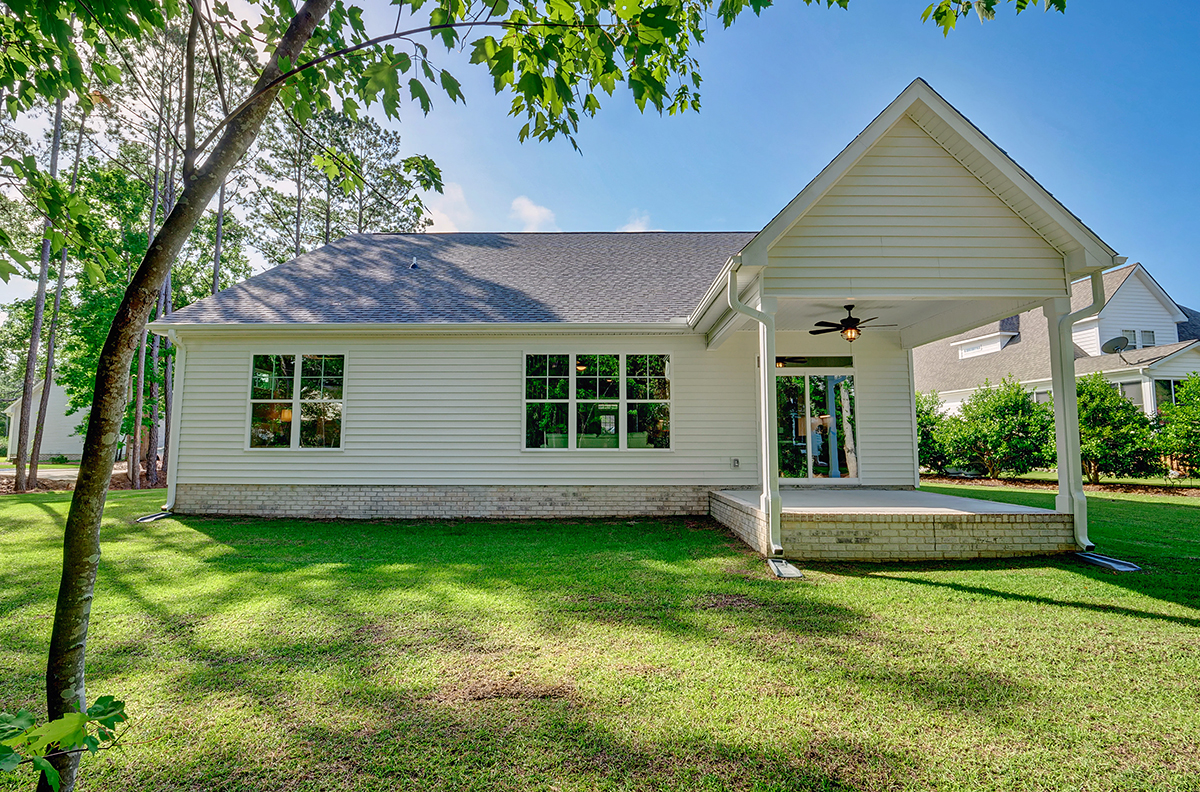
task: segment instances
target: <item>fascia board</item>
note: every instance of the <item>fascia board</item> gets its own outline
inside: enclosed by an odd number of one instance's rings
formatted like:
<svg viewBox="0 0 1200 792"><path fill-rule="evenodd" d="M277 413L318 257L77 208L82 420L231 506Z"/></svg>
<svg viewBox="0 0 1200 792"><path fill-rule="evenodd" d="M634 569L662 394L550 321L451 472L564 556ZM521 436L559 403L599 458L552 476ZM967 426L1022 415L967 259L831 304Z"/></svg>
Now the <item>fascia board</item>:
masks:
<svg viewBox="0 0 1200 792"><path fill-rule="evenodd" d="M1003 331L999 331L980 336L953 342L950 342L949 346L957 346L987 340L998 338L1010 338L1015 337L1018 333Z"/></svg>
<svg viewBox="0 0 1200 792"><path fill-rule="evenodd" d="M636 334L681 335L696 332L682 319L674 322L648 323L449 323L427 324L381 323L168 323L153 322L147 326L154 334L163 335L173 330L179 334L225 336L239 334L325 332L341 334L402 335L553 335Z"/></svg>

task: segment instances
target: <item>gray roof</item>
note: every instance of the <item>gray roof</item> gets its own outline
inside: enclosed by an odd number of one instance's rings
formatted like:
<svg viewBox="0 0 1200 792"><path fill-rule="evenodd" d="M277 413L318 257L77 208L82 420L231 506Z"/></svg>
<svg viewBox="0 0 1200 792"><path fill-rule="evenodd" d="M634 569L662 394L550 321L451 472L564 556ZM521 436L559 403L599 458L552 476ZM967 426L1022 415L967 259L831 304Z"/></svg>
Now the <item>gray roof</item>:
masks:
<svg viewBox="0 0 1200 792"><path fill-rule="evenodd" d="M341 239L184 308L159 321L164 324L568 322L573 323L658 323L689 315L732 254L739 252L754 236L752 232L472 233L360 234Z"/></svg>
<svg viewBox="0 0 1200 792"><path fill-rule="evenodd" d="M1177 304L1177 306L1188 318L1183 322L1177 323L1178 336L1181 341L1186 339L1191 340L1200 339L1200 312L1182 305Z"/></svg>
<svg viewBox="0 0 1200 792"><path fill-rule="evenodd" d="M1011 374L1019 381L1047 380L1051 377L1047 320L1039 308L913 350L915 388L923 393L932 390L944 392L977 388L987 379L994 383ZM1197 326L1197 334L1185 335L1185 323L1179 323L1180 343L1126 351L1121 354L1090 356L1076 345L1075 364L1077 374L1111 371L1149 365L1189 346L1200 334L1200 314L1181 308ZM1018 332L999 352L959 360L955 342L987 335L1000 331ZM1104 273L1103 280L1106 303L1139 265L1132 264ZM1083 279L1072 283L1072 310L1079 310L1091 301L1090 279Z"/></svg>

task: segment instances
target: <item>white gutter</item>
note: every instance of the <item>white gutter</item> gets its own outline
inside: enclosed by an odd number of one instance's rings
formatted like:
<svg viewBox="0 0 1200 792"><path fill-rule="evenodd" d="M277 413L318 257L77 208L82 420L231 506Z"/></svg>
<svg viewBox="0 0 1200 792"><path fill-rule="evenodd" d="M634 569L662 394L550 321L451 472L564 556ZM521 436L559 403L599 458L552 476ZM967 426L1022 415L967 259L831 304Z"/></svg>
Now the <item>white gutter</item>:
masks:
<svg viewBox="0 0 1200 792"><path fill-rule="evenodd" d="M167 477L167 501L162 507L162 512L172 512L176 498L178 468L180 429L182 418L182 399L185 382L187 349L185 345L181 343L174 329L168 329L167 336L176 349L174 374L175 383L169 408L173 419L170 423L171 429Z"/></svg>
<svg viewBox="0 0 1200 792"><path fill-rule="evenodd" d="M693 329L683 317L662 322L619 323L521 322L502 323L482 322L442 323L324 322L318 323L292 322L272 323L262 322L220 323L150 322L148 329L160 335L166 335L172 331L213 334L244 334L248 332L281 332L338 331L357 334L370 333L392 335L443 335L478 334L495 335L526 334L556 336L567 334L657 334L670 335L693 333Z"/></svg>
<svg viewBox="0 0 1200 792"><path fill-rule="evenodd" d="M775 328L773 315L748 307L739 301L736 272L740 267L740 261L731 257L726 284L727 299L730 309L759 323L761 327L759 365L761 399L759 404L760 412L759 420L761 457L759 465L763 480L759 506L768 518L770 555L778 555L782 553L780 524L781 520L781 501L778 484L778 441L776 429L775 348Z"/></svg>
<svg viewBox="0 0 1200 792"><path fill-rule="evenodd" d="M1067 436L1073 447L1067 449L1068 453L1064 456L1069 466L1066 476L1065 488L1073 506L1074 520L1074 535L1077 544L1086 551L1094 548L1087 534L1087 501L1083 489L1082 468L1078 433L1067 429ZM1072 374L1070 382L1075 382L1072 327L1077 321L1097 314L1105 304L1102 271L1093 271L1090 276L1092 293L1092 300L1090 304L1076 311L1061 315L1058 319L1058 335L1064 351L1064 365L1068 359ZM1067 394L1060 394L1067 427L1078 427L1078 406L1076 398L1067 398ZM1125 263L1126 257L1113 257L1113 263L1118 266ZM1063 475L1065 471L1059 470L1060 492L1064 489ZM1071 356L1066 358L1068 342L1070 346Z"/></svg>

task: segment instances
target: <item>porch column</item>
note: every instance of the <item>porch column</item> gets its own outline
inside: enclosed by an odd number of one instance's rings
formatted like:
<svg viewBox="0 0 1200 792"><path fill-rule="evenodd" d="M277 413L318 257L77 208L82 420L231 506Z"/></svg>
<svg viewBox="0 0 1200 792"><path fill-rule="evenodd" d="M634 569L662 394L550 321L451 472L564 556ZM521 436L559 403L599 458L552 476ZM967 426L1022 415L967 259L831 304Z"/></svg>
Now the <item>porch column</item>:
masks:
<svg viewBox="0 0 1200 792"><path fill-rule="evenodd" d="M1074 358L1074 347L1071 327L1062 321L1071 311L1070 298L1056 298L1043 305L1043 311L1048 323L1059 489L1055 504L1057 512L1073 514L1076 540L1082 549L1091 549L1092 545L1087 536L1087 504L1083 486Z"/></svg>
<svg viewBox="0 0 1200 792"><path fill-rule="evenodd" d="M770 550L772 555L780 553L782 549L780 541L781 505L778 483L778 421L775 365L776 355L776 345L774 316L777 310L776 298L761 298L759 309L765 320L759 322L759 351L760 397L759 401L760 453L759 467L762 477L760 500L760 508L769 521Z"/></svg>

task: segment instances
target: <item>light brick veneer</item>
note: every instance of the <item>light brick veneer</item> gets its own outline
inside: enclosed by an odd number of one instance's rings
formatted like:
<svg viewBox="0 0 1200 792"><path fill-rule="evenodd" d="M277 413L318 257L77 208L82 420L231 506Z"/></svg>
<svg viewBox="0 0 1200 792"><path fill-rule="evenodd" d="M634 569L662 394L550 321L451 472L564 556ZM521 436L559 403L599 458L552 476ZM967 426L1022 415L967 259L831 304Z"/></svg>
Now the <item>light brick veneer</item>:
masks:
<svg viewBox="0 0 1200 792"><path fill-rule="evenodd" d="M764 514L760 509L746 505L714 491L709 494L709 512L712 517L727 527L750 547L765 555L770 555L770 535L769 526Z"/></svg>
<svg viewBox="0 0 1200 792"><path fill-rule="evenodd" d="M174 511L180 514L315 518L379 519L430 518L544 518L635 516L701 515L709 513L709 486L504 486L342 485L178 484Z"/></svg>

